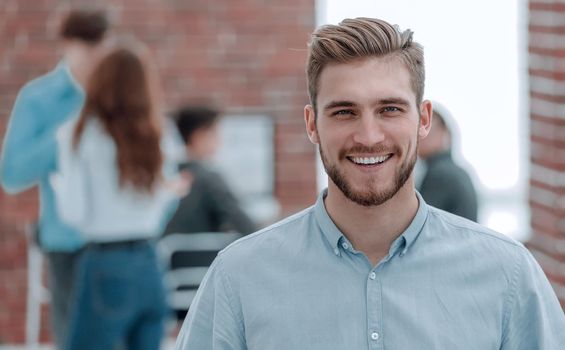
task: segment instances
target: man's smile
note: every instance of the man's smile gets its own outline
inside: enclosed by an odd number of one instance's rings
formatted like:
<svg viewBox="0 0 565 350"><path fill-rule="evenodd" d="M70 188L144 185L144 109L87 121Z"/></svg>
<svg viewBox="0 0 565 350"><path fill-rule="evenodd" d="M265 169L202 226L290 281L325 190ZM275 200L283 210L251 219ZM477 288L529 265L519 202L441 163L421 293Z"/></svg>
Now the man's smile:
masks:
<svg viewBox="0 0 565 350"><path fill-rule="evenodd" d="M386 154L388 155L376 156L347 156L346 158L352 162L358 165L364 165L368 166L381 164L386 161L392 157L392 154Z"/></svg>

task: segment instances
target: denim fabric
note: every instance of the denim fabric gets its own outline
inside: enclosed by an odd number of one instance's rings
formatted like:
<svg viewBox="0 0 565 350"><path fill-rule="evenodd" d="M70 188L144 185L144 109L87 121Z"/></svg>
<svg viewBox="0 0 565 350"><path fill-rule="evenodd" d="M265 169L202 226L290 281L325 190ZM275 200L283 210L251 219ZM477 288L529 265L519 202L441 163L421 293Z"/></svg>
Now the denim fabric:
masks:
<svg viewBox="0 0 565 350"><path fill-rule="evenodd" d="M125 344L125 349L146 350L158 350L164 331L164 321L168 314L161 274L153 244L147 243L137 243L130 246L108 247L101 248L88 246L80 260L78 271L75 304L72 311L72 321L66 350L98 350L113 349L119 344Z"/></svg>

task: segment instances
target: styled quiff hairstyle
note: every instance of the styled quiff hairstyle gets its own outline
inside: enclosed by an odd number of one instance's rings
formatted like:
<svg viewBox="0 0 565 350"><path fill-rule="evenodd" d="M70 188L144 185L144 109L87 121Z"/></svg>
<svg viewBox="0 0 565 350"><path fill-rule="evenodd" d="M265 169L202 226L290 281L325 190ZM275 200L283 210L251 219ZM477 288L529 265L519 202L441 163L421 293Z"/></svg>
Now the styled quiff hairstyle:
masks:
<svg viewBox="0 0 565 350"><path fill-rule="evenodd" d="M376 57L388 57L399 59L404 62L410 73L412 87L415 94L417 105L421 103L423 96L425 81L425 76L423 47L412 39L413 32L409 30L401 31L397 25L392 25L382 20L371 18L357 18L353 19L346 19L337 25L324 25L317 29L311 36L307 65L308 90L311 104L317 113L316 101L318 93L318 83L322 71L328 64L347 63L361 58Z"/></svg>

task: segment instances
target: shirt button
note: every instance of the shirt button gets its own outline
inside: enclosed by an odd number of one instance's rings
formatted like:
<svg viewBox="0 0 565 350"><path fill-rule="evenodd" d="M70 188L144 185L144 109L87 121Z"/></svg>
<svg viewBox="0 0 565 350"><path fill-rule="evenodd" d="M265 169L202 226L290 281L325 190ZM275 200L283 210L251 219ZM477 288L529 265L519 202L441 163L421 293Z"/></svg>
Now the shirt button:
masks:
<svg viewBox="0 0 565 350"><path fill-rule="evenodd" d="M379 339L379 334L377 332L373 332L372 334L371 332L371 339L376 341L377 340Z"/></svg>
<svg viewBox="0 0 565 350"><path fill-rule="evenodd" d="M347 249L346 250L350 247L349 246L348 244L344 242L343 244L342 242L342 244L343 249Z"/></svg>
<svg viewBox="0 0 565 350"><path fill-rule="evenodd" d="M369 276L370 279L373 280L376 278L376 274L375 272L371 272Z"/></svg>

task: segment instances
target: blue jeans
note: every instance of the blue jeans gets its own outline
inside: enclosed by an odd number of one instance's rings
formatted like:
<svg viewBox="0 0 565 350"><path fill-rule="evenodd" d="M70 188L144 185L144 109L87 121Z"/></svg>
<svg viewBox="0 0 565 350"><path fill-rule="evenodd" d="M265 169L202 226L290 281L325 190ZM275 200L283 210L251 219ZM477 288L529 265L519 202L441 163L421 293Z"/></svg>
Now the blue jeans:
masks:
<svg viewBox="0 0 565 350"><path fill-rule="evenodd" d="M68 340L66 350L112 350L122 343L126 349L145 350L158 350L164 333L164 322L168 314L161 273L153 243L135 243L130 246L102 247L88 246L80 258L77 273L77 282Z"/></svg>

